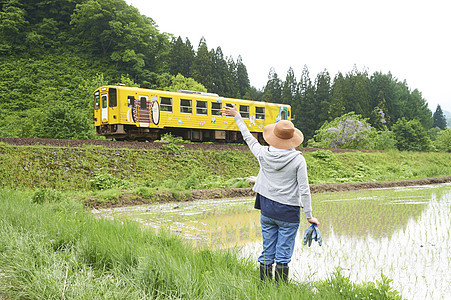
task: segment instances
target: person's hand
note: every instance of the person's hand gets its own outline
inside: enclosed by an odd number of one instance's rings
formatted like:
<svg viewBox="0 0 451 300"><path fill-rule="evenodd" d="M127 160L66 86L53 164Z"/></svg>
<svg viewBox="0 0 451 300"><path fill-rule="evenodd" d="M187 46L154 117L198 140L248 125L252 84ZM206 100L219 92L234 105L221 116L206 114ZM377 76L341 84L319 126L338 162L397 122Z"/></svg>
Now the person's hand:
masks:
<svg viewBox="0 0 451 300"><path fill-rule="evenodd" d="M228 106L223 107L220 111L221 113L226 115L227 116L231 116L235 117L235 116L239 115L239 112L235 104L232 104L232 107L228 107Z"/></svg>
<svg viewBox="0 0 451 300"><path fill-rule="evenodd" d="M313 217L310 218L306 220L311 224L316 224L318 226L320 224L317 218Z"/></svg>

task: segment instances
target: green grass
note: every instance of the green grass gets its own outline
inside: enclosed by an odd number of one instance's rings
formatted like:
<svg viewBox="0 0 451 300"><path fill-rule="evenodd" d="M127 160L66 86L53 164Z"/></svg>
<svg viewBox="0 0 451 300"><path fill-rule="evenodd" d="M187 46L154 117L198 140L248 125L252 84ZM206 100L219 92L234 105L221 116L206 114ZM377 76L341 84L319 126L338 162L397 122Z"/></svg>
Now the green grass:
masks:
<svg viewBox="0 0 451 300"><path fill-rule="evenodd" d="M83 210L80 204L65 198L64 193L53 202L32 203L33 193L7 190L0 190L0 295L12 299L216 299L400 299L390 287L390 280L382 276L380 282L355 284L337 270L327 281L314 282L294 283L277 285L272 283L260 283L255 262L238 259L235 250L214 251L204 248L194 248L165 232L157 234L150 230L143 229L135 222L122 222L96 218Z"/></svg>
<svg viewBox="0 0 451 300"><path fill-rule="evenodd" d="M15 146L0 144L0 188L22 189L55 189L61 191L74 191L84 194L78 198L88 198L94 194L103 195L97 191L108 191L102 199L108 201L119 197L125 193L133 193L140 197L151 197L150 202L162 189L176 195L194 189L206 189L251 186L244 178L257 175L259 167L258 162L249 151L229 150L218 151L202 150L186 150L183 145L169 144L161 149L142 150L122 148L115 149L93 146L73 147ZM434 153L402 152L395 151L379 153L353 152L335 154L326 150L304 153L307 163L310 184L343 182L348 183L352 182L385 181L447 176L451 175L451 153Z"/></svg>

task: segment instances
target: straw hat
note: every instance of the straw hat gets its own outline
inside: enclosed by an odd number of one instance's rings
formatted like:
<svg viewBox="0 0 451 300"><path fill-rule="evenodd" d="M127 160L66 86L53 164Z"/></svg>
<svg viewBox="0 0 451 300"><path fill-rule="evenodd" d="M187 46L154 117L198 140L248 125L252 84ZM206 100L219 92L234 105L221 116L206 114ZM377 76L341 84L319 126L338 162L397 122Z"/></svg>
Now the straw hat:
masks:
<svg viewBox="0 0 451 300"><path fill-rule="evenodd" d="M263 128L263 136L266 142L270 145L277 148L282 149L288 149L296 147L300 145L303 141L304 137L301 131L294 127L293 123L287 120L282 120L276 123L268 125Z"/></svg>

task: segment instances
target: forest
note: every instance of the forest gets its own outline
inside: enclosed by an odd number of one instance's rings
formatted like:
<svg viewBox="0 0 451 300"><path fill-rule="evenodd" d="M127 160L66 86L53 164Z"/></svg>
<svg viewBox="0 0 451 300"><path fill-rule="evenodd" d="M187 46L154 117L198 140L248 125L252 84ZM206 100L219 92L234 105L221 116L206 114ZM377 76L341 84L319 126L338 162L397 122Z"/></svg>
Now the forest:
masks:
<svg viewBox="0 0 451 300"><path fill-rule="evenodd" d="M451 133L440 105L431 112L420 90L408 86L407 82L398 80L393 74L377 72L371 74L355 67L350 71L333 75L324 70L312 78L306 65L298 78L290 67L284 79L271 68L266 86L260 89L251 85L245 64L241 56L234 58L223 53L220 47L209 49L203 37L196 47L188 38L162 32L152 18L141 14L138 9L121 0L2 0L0 5L0 137L27 137L89 139L97 138L93 127L92 92L99 86L107 84L121 84L167 90L188 89L216 93L222 96L288 104L292 106L295 126L301 129L305 136L305 146L412 150L419 151L451 151Z"/></svg>

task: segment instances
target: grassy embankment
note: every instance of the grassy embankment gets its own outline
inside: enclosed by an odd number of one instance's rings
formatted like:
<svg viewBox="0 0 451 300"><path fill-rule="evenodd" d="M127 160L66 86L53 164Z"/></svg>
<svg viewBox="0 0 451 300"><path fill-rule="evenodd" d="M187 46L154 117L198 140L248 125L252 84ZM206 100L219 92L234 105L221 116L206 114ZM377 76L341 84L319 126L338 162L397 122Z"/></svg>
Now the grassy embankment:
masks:
<svg viewBox="0 0 451 300"><path fill-rule="evenodd" d="M400 299L390 287L390 280L383 276L377 283L354 284L338 271L325 281L311 282L306 277L304 283L277 284L260 282L255 263L238 259L235 250L215 251L203 248L195 249L167 233L156 234L152 231L144 229L134 222L126 223L96 218L84 210L81 203L62 197L55 197L51 203L39 203L39 197L33 197L31 191L24 192L2 189L0 193L0 298L17 299L185 299Z"/></svg>
<svg viewBox="0 0 451 300"><path fill-rule="evenodd" d="M124 196L141 198L151 202L162 198L161 191L168 191L172 199L182 199L190 194L191 189L202 189L249 186L245 178L258 173L258 163L249 151L224 151L186 150L183 146L175 144L164 145L161 149L141 150L120 148L116 149L89 146L77 148L64 148L40 146L13 146L0 143L0 188L8 188L21 190L30 189L53 189L68 192L79 199L86 200L94 198L99 201L106 200L113 202ZM356 182L387 181L447 176L451 175L451 153L388 152L378 153L353 152L334 154L329 151L320 150L312 153L304 153L308 166L310 184L344 182Z"/></svg>
<svg viewBox="0 0 451 300"><path fill-rule="evenodd" d="M51 299L140 298L153 297L157 298L218 299L236 298L323 299L387 299L395 297L395 293L390 294L389 280L383 277L379 283L354 284L337 272L328 281L310 282L306 278L304 283L281 286L260 283L254 262L238 260L234 250L220 251L196 249L165 233L156 234L149 230L142 230L138 224L96 219L84 211L82 203L72 200L90 197L109 198L119 197L125 192L152 198L158 190L168 189L174 192L184 191L188 193L190 188L227 187L233 185L246 185L244 178L257 173L258 164L248 151L188 151L176 145L170 144L160 150L105 149L99 147L59 148L38 146L32 147L20 147L0 144L0 295L10 298ZM354 153L332 154L326 150L313 153L304 153L308 163L311 183L395 180L450 175L451 167L450 153Z"/></svg>

